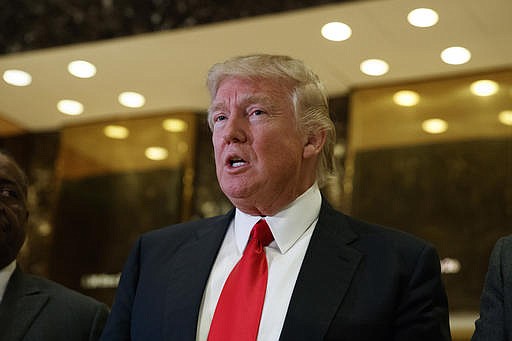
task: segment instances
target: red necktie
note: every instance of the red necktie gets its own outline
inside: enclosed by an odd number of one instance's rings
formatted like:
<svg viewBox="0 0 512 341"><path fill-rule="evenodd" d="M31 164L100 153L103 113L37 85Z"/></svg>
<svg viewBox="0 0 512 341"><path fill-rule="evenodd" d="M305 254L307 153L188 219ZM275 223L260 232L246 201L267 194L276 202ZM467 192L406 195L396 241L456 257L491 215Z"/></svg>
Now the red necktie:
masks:
<svg viewBox="0 0 512 341"><path fill-rule="evenodd" d="M261 219L254 225L242 257L232 270L224 285L215 310L208 337L208 341L253 341L257 339L258 332L262 309L264 301L268 275L268 267L264 248L273 240L272 234L265 220Z"/></svg>

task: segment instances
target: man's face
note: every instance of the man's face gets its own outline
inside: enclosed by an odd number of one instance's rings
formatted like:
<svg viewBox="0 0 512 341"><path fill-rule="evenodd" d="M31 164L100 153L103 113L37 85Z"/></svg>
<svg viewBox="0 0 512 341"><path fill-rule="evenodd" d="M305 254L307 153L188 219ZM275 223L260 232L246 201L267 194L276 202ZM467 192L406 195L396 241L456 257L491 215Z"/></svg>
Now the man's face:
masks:
<svg viewBox="0 0 512 341"><path fill-rule="evenodd" d="M15 259L25 239L25 225L27 221L28 213L26 206L26 200L22 185L22 176L12 162L0 154L0 268L3 268Z"/></svg>
<svg viewBox="0 0 512 341"><path fill-rule="evenodd" d="M304 147L307 141L298 131L292 103L288 88L281 82L262 79L257 80L244 78L232 77L223 80L220 85L210 107L210 111L213 124L213 144L215 153L216 171L220 187L234 205L246 213L256 215L272 215L291 202L314 182L314 171L309 157L304 157Z"/></svg>

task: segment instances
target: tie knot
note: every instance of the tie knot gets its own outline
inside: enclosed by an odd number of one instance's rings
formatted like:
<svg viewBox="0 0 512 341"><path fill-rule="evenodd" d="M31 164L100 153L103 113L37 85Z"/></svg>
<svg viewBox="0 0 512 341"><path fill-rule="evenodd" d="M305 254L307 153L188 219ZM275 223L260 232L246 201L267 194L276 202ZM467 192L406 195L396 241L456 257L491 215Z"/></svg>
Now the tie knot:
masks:
<svg viewBox="0 0 512 341"><path fill-rule="evenodd" d="M270 229L268 225L264 219L260 219L254 226L251 233L251 236L258 240L261 244L263 246L268 246L274 239L274 238Z"/></svg>

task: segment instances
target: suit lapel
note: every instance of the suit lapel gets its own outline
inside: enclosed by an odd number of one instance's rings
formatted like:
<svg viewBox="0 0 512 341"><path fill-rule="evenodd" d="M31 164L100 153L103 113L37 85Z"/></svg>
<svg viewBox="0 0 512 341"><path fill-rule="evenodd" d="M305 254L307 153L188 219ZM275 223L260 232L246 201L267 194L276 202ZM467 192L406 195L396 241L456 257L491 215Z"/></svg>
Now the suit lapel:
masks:
<svg viewBox="0 0 512 341"><path fill-rule="evenodd" d="M342 214L333 210L324 199L317 224L306 253L291 299L281 335L280 340L319 340L323 339L349 287L353 276L362 258L362 254L347 244L356 239L357 235L351 230Z"/></svg>
<svg viewBox="0 0 512 341"><path fill-rule="evenodd" d="M0 326L3 337L0 339L13 340L21 340L26 333L49 299L49 296L41 291L39 287L32 281L30 277L26 275L17 267L10 279L5 294L4 299L0 307Z"/></svg>
<svg viewBox="0 0 512 341"><path fill-rule="evenodd" d="M167 340L195 339L199 312L205 287L212 267L234 212L234 210L214 222L209 228L198 234L197 239L183 247L175 256L169 271L171 274L167 290L165 320L170 322L165 325L163 334Z"/></svg>

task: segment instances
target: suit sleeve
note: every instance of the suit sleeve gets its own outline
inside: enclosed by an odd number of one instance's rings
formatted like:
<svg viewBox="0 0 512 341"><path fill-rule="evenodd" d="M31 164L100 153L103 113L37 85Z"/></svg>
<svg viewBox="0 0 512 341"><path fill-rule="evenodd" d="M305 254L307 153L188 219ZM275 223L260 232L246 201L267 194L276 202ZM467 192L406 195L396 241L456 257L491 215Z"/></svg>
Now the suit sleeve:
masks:
<svg viewBox="0 0 512 341"><path fill-rule="evenodd" d="M503 285L504 281L502 271L502 251L505 243L505 239L500 239L496 244L490 256L489 265L481 297L480 306L480 317L475 323L475 332L471 340L474 341L489 340L498 341L505 340L504 311L504 298Z"/></svg>
<svg viewBox="0 0 512 341"><path fill-rule="evenodd" d="M131 322L132 309L139 276L139 259L141 244L140 238L132 251L124 267L116 293L113 305L104 330L100 339L102 341L130 340Z"/></svg>
<svg viewBox="0 0 512 341"><path fill-rule="evenodd" d="M440 271L440 262L437 253L433 247L425 246L418 257L407 287L404 292L400 303L397 309L397 314L395 319L394 336L394 341L408 341L413 340L418 341L422 340L429 341L437 340L442 341L451 340L449 321L448 303Z"/></svg>

